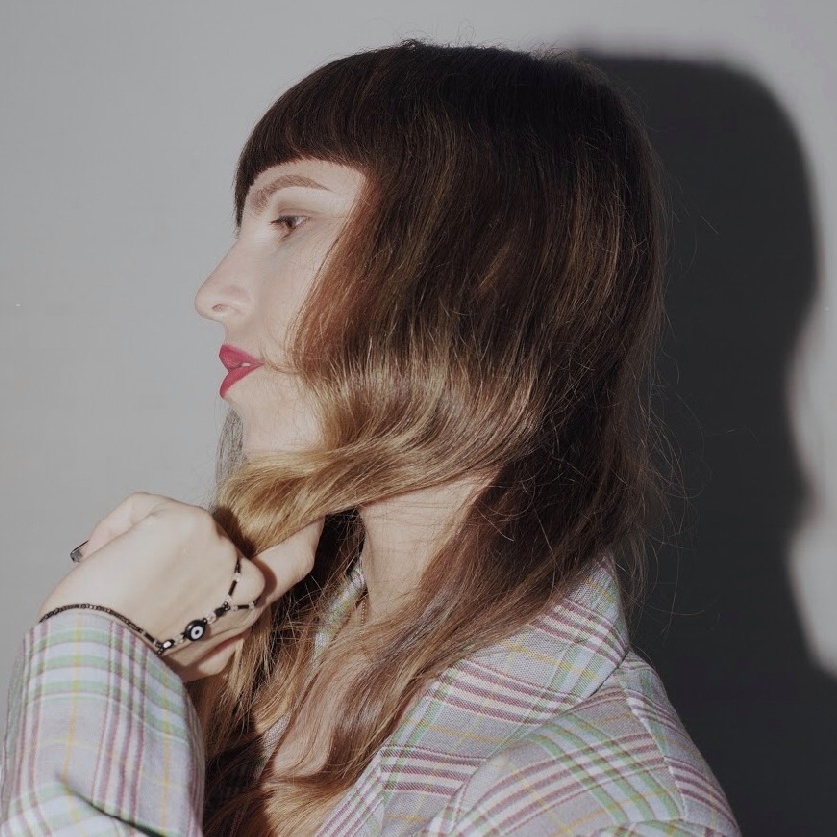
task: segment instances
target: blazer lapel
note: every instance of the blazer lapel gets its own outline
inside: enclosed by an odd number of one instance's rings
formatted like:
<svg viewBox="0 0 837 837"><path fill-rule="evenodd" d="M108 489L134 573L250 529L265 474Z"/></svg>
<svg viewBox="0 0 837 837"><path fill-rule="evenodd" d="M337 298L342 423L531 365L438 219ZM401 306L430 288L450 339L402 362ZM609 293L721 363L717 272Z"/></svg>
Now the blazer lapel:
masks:
<svg viewBox="0 0 837 837"><path fill-rule="evenodd" d="M433 682L323 825L320 834L362 834L363 823L375 834L390 820L417 822L432 816L484 762L500 749L592 695L626 657L629 643L618 587L610 560L602 558L572 592L517 633L458 662Z"/></svg>

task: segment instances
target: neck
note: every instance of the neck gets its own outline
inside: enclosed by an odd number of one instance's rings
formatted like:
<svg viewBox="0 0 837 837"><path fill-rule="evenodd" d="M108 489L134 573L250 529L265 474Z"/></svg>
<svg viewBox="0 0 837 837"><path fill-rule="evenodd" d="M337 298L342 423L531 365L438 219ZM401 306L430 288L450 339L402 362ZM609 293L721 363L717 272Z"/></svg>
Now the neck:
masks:
<svg viewBox="0 0 837 837"><path fill-rule="evenodd" d="M367 619L385 618L398 610L399 604L417 585L425 568L445 539L460 524L477 494L487 484L485 480L472 477L464 477L446 484L403 494L360 508L360 515L366 532L361 558L368 589Z"/></svg>

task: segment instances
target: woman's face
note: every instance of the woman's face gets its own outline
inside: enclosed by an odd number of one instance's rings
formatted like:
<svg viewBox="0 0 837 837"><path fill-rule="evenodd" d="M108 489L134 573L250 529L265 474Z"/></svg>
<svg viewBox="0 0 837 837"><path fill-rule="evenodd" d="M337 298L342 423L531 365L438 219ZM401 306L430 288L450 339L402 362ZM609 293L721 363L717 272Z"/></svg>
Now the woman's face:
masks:
<svg viewBox="0 0 837 837"><path fill-rule="evenodd" d="M283 365L291 336L291 327L363 187L365 177L356 169L317 160L296 160L267 169L258 176L247 195L238 236L232 248L199 290L195 302L199 314L222 324L226 332L220 358L229 371L221 387L221 395L243 421L245 454L298 450L317 442L319 432L313 406L296 376L260 365L267 359Z"/></svg>

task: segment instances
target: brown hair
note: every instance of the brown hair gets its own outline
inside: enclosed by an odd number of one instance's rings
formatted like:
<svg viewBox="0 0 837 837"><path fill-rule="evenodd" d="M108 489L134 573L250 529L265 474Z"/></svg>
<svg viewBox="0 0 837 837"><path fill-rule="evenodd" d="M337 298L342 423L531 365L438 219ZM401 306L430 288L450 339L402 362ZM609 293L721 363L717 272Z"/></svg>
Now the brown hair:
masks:
<svg viewBox="0 0 837 837"><path fill-rule="evenodd" d="M253 179L270 166L298 158L317 158L359 168L369 186L312 292L297 328L291 363L322 411L323 445L314 450L250 462L236 467L221 487L217 515L246 551L263 549L312 520L329 515L314 574L275 605L229 671L192 689L207 732L208 788L207 835L227 833L236 811L247 810L241 833L295 833L313 810L321 817L356 780L422 688L453 662L522 626L557 598L604 552L638 559L659 489L651 458L650 369L662 316L665 206L652 150L642 125L597 68L574 55L535 55L493 47L451 47L409 42L332 61L287 91L260 120L242 152L235 189L238 219ZM363 640L372 649L330 738L326 763L316 772L294 777L264 772L253 788L225 802L223 788L232 773L257 761L262 734L281 716L293 725L317 683L337 673L349 650L338 642L313 664L313 633L356 555L362 533L354 508L475 472L495 475L433 559L406 607Z"/></svg>

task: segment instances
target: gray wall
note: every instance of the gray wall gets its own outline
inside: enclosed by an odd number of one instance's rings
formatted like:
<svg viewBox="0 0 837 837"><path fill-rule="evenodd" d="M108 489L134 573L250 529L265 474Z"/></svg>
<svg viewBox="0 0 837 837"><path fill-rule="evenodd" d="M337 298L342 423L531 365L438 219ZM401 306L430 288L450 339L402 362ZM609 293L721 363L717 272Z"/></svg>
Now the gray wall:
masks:
<svg viewBox="0 0 837 837"><path fill-rule="evenodd" d="M593 50L600 56L715 62L761 81L782 109L801 147L812 220L812 284L805 332L785 358L789 370L787 415L794 431L795 456L808 486L803 516L788 528L781 549L808 655L824 671L837 672L837 563L834 530L837 513L837 374L837 154L837 115L833 102L837 5L820 0L786 2L673 2L669 0L485 3L430 0L414 5L366 1L297 4L267 0L151 2L1 0L0 11L0 382L4 408L0 417L0 529L4 534L3 605L0 611L0 682L7 682L17 645L47 591L67 569L67 553L102 515L132 490L148 490L199 503L206 497L223 409L218 399L220 330L198 319L191 306L195 290L229 244L231 235L231 178L237 154L254 121L284 87L330 57L412 36L529 47L544 44ZM730 798L755 807L756 791L740 785ZM737 770L712 762L727 785L738 783Z"/></svg>

